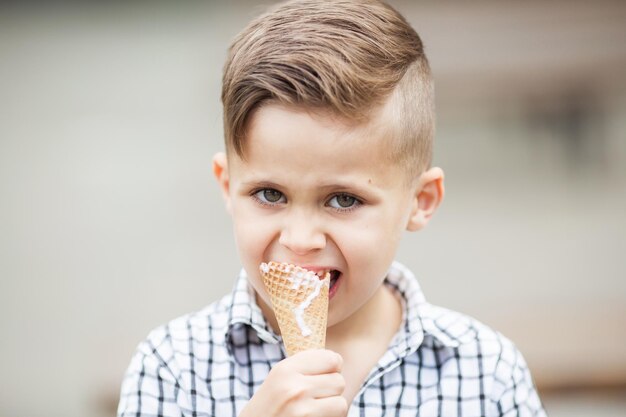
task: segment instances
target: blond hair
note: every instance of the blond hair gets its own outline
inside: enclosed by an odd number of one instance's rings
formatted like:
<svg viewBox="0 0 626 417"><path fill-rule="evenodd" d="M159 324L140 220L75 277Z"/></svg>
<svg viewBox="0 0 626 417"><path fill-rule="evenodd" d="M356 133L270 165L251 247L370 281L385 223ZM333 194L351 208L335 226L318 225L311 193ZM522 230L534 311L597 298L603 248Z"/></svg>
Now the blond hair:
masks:
<svg viewBox="0 0 626 417"><path fill-rule="evenodd" d="M421 172L430 165L434 130L434 97L430 69L419 36L401 15L390 6L382 2L373 0L293 0L279 5L252 21L234 40L224 67L222 93L226 150L244 158L247 125L253 112L263 104L275 103L315 110L326 111L352 122L367 122L373 111L384 105L392 119L386 121L390 126L390 157L395 161L407 164L414 172Z"/></svg>

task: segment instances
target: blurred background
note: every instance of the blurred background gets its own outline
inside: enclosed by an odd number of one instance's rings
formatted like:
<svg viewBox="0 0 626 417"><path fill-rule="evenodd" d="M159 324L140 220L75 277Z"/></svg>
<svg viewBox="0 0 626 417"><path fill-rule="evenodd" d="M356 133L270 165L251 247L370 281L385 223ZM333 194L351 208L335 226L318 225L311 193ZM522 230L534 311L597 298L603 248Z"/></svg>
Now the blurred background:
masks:
<svg viewBox="0 0 626 417"><path fill-rule="evenodd" d="M231 38L269 2L146 2L25 6L8 2L0 5L0 335L0 416L114 416L122 376L136 345L155 327L175 317L201 308L230 291L239 267L229 221L210 171L211 156L223 148L220 99L221 69ZM435 161L446 171L447 195L443 206L425 232L406 236L398 258L417 273L429 301L473 315L511 338L525 354L550 416L626 416L626 288L624 250L626 246L626 1L481 2L474 2L392 1L422 35L436 80L438 124Z"/></svg>

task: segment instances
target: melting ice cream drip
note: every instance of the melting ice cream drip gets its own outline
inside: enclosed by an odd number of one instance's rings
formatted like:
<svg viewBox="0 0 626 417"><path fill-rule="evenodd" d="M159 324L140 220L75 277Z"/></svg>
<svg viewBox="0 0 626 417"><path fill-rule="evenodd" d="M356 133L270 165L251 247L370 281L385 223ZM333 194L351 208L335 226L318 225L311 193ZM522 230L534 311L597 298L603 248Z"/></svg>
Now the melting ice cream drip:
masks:
<svg viewBox="0 0 626 417"><path fill-rule="evenodd" d="M301 331L302 336L308 336L313 333L304 320L304 311L309 307L312 302L319 294L322 286L325 285L326 281L321 279L314 273L310 271L304 272L299 270L295 275L293 274L288 277L289 281L293 284L292 288L297 289L303 284L308 287L312 286L315 288L304 301L296 307L292 309L294 313L297 323Z"/></svg>

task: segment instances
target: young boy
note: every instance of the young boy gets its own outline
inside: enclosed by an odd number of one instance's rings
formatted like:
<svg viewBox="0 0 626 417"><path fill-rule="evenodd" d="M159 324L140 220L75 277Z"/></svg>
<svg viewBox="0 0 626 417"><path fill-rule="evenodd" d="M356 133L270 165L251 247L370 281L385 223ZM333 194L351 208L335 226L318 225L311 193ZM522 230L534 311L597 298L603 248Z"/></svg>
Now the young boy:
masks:
<svg viewBox="0 0 626 417"><path fill-rule="evenodd" d="M179 318L152 332L133 357L122 387L118 416L503 416L545 416L524 359L509 340L469 317L427 304L412 273L393 260L403 231L418 231L427 224L444 196L443 170L430 166L434 124L432 79L419 36L394 9L377 1L335 1L297 0L280 5L251 23L234 41L224 70L223 93L226 152L215 155L213 169L233 221L236 241L243 268L232 294L196 313ZM288 262L315 271L332 270L326 349L308 350L286 358L278 326L259 272L259 264L270 261Z"/></svg>

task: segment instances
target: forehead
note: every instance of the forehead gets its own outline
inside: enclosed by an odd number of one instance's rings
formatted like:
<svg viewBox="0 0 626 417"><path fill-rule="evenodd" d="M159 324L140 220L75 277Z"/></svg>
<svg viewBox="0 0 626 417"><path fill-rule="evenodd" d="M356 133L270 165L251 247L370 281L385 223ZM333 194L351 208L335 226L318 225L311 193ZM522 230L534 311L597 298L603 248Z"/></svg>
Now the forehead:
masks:
<svg viewBox="0 0 626 417"><path fill-rule="evenodd" d="M303 184L308 181L313 185L318 182L329 183L334 181L343 182L357 181L374 183L391 187L402 180L402 170L389 159L388 139L385 129L380 129L378 124L371 123L359 124L346 121L325 112L318 112L272 104L259 108L251 118L247 132L246 144L242 158L230 154L229 163L232 174L249 178L257 176L271 177L275 180Z"/></svg>
<svg viewBox="0 0 626 417"><path fill-rule="evenodd" d="M280 139L279 134L286 133L293 141L286 140L284 146L303 146L297 139L301 137L307 137L317 146L321 146L330 151L335 147L347 146L384 153L390 156L391 152L392 133L389 106L385 105L363 112L362 120L351 120L336 114L329 110L286 105L279 103L269 103L261 106L253 111L246 126L245 137L242 146L242 159L246 159L251 154L250 149L258 148L264 140L272 138Z"/></svg>

